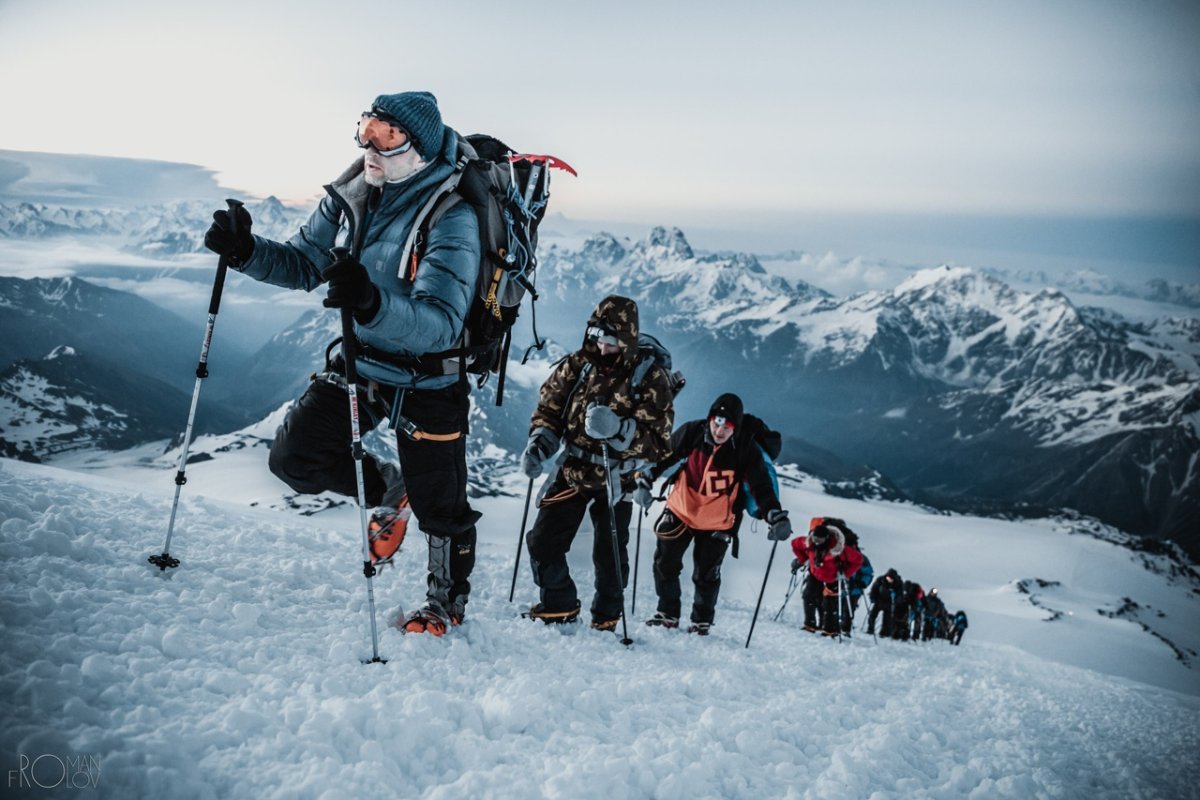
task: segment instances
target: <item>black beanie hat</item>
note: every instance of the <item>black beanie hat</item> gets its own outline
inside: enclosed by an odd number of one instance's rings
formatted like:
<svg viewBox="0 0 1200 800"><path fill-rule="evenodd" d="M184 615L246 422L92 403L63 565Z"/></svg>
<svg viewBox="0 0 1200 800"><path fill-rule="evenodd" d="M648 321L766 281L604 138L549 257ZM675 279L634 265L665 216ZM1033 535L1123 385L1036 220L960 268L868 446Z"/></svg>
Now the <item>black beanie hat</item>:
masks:
<svg viewBox="0 0 1200 800"><path fill-rule="evenodd" d="M735 430L740 429L743 419L743 403L737 395L732 393L724 393L717 398L710 408L707 416L708 420L718 415L734 423Z"/></svg>

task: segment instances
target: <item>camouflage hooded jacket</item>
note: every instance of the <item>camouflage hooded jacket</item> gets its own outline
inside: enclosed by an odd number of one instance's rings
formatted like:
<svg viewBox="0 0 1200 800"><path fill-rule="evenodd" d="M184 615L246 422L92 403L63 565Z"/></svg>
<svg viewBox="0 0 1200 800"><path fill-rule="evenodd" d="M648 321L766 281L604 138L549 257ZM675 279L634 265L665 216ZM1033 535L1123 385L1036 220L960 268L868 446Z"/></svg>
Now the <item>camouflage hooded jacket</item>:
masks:
<svg viewBox="0 0 1200 800"><path fill-rule="evenodd" d="M653 464L668 454L674 412L668 375L656 364L650 368L638 389L640 400L635 403L631 380L638 357L638 310L635 300L612 295L601 301L589 317L588 328L602 327L616 335L620 349L616 364L607 368L602 363L597 341L585 335L582 347L559 362L540 390L539 402L531 421L531 432L540 427L548 428L560 437L568 447L568 455L562 466L562 478L572 487L581 491L598 492L604 489L604 469L600 463L601 443L585 434L586 409L601 400L621 418L634 418L637 424L636 433L628 450L609 452L614 468L619 468L616 463L637 460ZM632 477L626 466L623 484L625 490L631 488ZM593 364L577 389L579 377L586 363ZM572 446L593 456L589 458L571 454Z"/></svg>

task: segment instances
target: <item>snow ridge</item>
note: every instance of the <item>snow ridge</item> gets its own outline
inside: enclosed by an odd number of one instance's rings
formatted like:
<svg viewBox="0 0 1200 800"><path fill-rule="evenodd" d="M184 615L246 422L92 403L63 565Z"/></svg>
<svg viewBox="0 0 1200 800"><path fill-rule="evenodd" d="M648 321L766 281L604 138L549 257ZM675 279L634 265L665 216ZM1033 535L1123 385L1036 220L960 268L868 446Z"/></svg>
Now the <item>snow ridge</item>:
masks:
<svg viewBox="0 0 1200 800"><path fill-rule="evenodd" d="M505 599L511 567L509 541L482 544L467 623L442 639L381 631L386 665L366 665L365 591L347 513L310 519L234 507L190 494L183 504L177 542L184 565L165 576L144 563L162 534L166 492L145 495L98 478L0 461L0 544L6 643L0 657L6 724L0 732L0 751L12 753L87 753L100 761L99 788L104 796L207 798L274 797L558 797L603 798L956 796L969 798L1196 796L1199 699L1052 663L981 639L973 625L961 648L856 639L840 646L760 616L751 649L743 646L753 606L731 591L710 639L640 628L631 650L584 626L550 627L521 620ZM422 570L406 566L376 580L383 622L403 613L396 599L422 597ZM520 499L488 507L488 518L516 519ZM744 557L760 571L766 547L756 540ZM418 536L403 560L424 563Z"/></svg>

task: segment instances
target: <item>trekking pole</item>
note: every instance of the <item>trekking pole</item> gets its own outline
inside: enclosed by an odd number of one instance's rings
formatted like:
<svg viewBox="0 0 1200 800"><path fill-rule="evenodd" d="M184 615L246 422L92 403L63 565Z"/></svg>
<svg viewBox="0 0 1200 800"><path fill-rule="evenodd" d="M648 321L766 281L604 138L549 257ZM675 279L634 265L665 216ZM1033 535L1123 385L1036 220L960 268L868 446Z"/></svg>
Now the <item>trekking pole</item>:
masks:
<svg viewBox="0 0 1200 800"><path fill-rule="evenodd" d="M529 481L523 515L521 523L518 546L514 563L512 582L510 589L509 602L513 601L520 559L522 550L526 527L527 518L529 511L533 487L535 479L530 478Z"/></svg>
<svg viewBox="0 0 1200 800"><path fill-rule="evenodd" d="M795 590L800 584L799 573L807 571L807 565L803 565L800 569L792 573L784 601L780 608L773 617L773 621L779 621L787 604Z"/></svg>
<svg viewBox="0 0 1200 800"><path fill-rule="evenodd" d="M875 632L874 627L870 622L875 606L871 604L868 598L864 594L864 607L866 612L861 627L861 631L870 632L877 645L878 638Z"/></svg>
<svg viewBox="0 0 1200 800"><path fill-rule="evenodd" d="M841 643L846 626L846 621L844 617L846 609L849 605L848 583L844 574L838 573L838 636ZM853 616L851 612L849 621L852 628Z"/></svg>
<svg viewBox="0 0 1200 800"><path fill-rule="evenodd" d="M363 663L387 663L379 656L378 637L372 579L377 572L371 560L363 469L364 448L362 444L357 391L356 344L353 327L352 309L344 306L341 310L342 342L342 353L345 369L351 428L351 447L355 468L357 495L363 546L363 573L366 579L373 652L372 659ZM334 263L344 260L352 255L347 248L337 247L330 251Z"/></svg>
<svg viewBox="0 0 1200 800"><path fill-rule="evenodd" d="M614 567L616 582L621 598L622 644L629 647L634 641L628 637L627 622L624 607L624 588L619 553L619 549L615 509L615 502L612 495L611 473L607 441L601 440L605 474L605 490L610 519L610 528L614 561Z"/></svg>
<svg viewBox="0 0 1200 800"><path fill-rule="evenodd" d="M642 524L642 520L646 510L639 507L637 520L635 552L632 598L630 614L636 616L636 597L638 581L638 571L640 564L640 537Z"/></svg>
<svg viewBox="0 0 1200 800"><path fill-rule="evenodd" d="M747 638L745 648L749 646L761 604L763 596L779 540L773 542L763 581Z"/></svg>
<svg viewBox="0 0 1200 800"><path fill-rule="evenodd" d="M236 259L227 254L220 256L211 296L207 324L196 373L196 377L181 452L175 477L175 489L164 546L161 554L148 557L147 561L163 570L179 566L180 561L170 555L169 551L182 487L186 482L186 467L202 381L208 374L207 368L208 356L228 266ZM227 199L229 210L230 232L234 237L237 233L237 211L244 203L234 199Z"/></svg>

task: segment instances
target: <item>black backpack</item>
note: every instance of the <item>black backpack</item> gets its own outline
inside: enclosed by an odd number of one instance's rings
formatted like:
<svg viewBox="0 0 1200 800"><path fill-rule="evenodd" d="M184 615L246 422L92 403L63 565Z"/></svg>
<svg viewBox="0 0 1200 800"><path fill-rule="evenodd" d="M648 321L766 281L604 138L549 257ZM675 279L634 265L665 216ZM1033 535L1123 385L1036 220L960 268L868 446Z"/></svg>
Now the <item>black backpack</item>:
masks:
<svg viewBox="0 0 1200 800"><path fill-rule="evenodd" d="M491 373L498 373L496 405L501 405L512 328L526 292L536 301L538 296L535 288L537 229L546 212L549 195L549 170L556 167L577 174L570 166L552 156L518 155L495 137L477 134L460 139L460 156L453 173L418 214L402 255L407 280L414 281L431 227L458 202L468 202L478 217L481 245L481 262L473 300L466 317L463 338L458 347L408 360L406 365L435 374L448 374L453 371L478 375L477 385L482 387ZM535 347L543 346L534 329Z"/></svg>
<svg viewBox="0 0 1200 800"><path fill-rule="evenodd" d="M846 545L859 549L859 537L842 519L829 517L824 517L824 521L835 526L843 532L844 536L844 541Z"/></svg>

